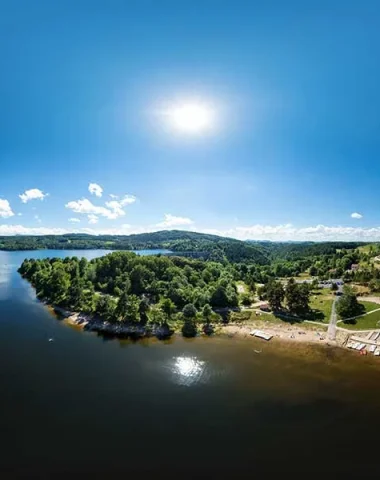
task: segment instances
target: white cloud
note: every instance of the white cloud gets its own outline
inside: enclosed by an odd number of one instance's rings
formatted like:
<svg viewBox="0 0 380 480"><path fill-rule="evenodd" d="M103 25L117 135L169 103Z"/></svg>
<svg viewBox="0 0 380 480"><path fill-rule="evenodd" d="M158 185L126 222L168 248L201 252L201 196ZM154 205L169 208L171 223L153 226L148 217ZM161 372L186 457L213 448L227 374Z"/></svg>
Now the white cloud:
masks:
<svg viewBox="0 0 380 480"><path fill-rule="evenodd" d="M65 207L71 209L76 213L85 214L89 215L92 214L99 216L103 216L109 219L113 220L125 215L125 210L124 212L123 207L136 201L136 197L131 195L127 195L120 200L115 200L109 201L105 203L106 207L102 206L95 206L92 202L85 198L75 201L71 201L66 204Z"/></svg>
<svg viewBox="0 0 380 480"><path fill-rule="evenodd" d="M125 211L122 208L122 206L120 202L115 200L110 201L106 202L106 206L112 211L115 216L115 218L118 217L123 216L125 215Z"/></svg>
<svg viewBox="0 0 380 480"><path fill-rule="evenodd" d="M123 206L124 206L132 204L136 202L137 198L133 195L126 195L118 202Z"/></svg>
<svg viewBox="0 0 380 480"><path fill-rule="evenodd" d="M3 218L8 218L14 216L14 214L12 210L8 200L2 199L0 199L0 217Z"/></svg>
<svg viewBox="0 0 380 480"><path fill-rule="evenodd" d="M71 232L67 230L62 228L35 227L27 227L20 225L0 225L0 235L59 235Z"/></svg>
<svg viewBox="0 0 380 480"><path fill-rule="evenodd" d="M39 215L36 214L34 217L36 221L37 219L37 222L41 223L42 221L39 216Z"/></svg>
<svg viewBox="0 0 380 480"><path fill-rule="evenodd" d="M72 223L80 223L80 219L73 217L74 218L69 218L68 221Z"/></svg>
<svg viewBox="0 0 380 480"><path fill-rule="evenodd" d="M48 194L43 193L40 189L34 188L35 189L30 189L25 191L24 193L19 195L19 197L23 203L26 203L32 200L36 199L43 200Z"/></svg>
<svg viewBox="0 0 380 480"><path fill-rule="evenodd" d="M118 197L118 195L110 194L108 195L113 199L117 199Z"/></svg>
<svg viewBox="0 0 380 480"><path fill-rule="evenodd" d="M136 197L132 195L125 195L122 199L109 201L105 203L106 207L108 207L112 211L115 216L115 218L118 217L123 216L125 215L125 211L123 209L124 206L130 205L136 202Z"/></svg>
<svg viewBox="0 0 380 480"><path fill-rule="evenodd" d="M94 224L98 223L98 218L97 216L93 214L89 214L88 217L89 224Z"/></svg>
<svg viewBox="0 0 380 480"><path fill-rule="evenodd" d="M364 216L361 214L356 212L351 214L351 218L356 219L360 219Z"/></svg>
<svg viewBox="0 0 380 480"><path fill-rule="evenodd" d="M164 227L162 228L178 226L191 225L194 223L191 219L184 217L180 217L174 216L170 214L165 214L164 217L164 221L157 224L156 226L159 227Z"/></svg>
<svg viewBox="0 0 380 480"><path fill-rule="evenodd" d="M91 214L103 216L109 219L115 219L120 215L111 210L101 206L97 206L93 204L87 199L83 198L83 199L75 201L71 201L66 204L65 207L70 209L74 211L75 213L86 214L88 215Z"/></svg>
<svg viewBox="0 0 380 480"><path fill-rule="evenodd" d="M103 192L103 190L101 186L95 183L90 183L88 187L89 192L92 194L96 195L97 197L101 197Z"/></svg>
<svg viewBox="0 0 380 480"><path fill-rule="evenodd" d="M216 229L205 229L199 230L200 232L213 234L245 240L261 240L284 241L380 241L380 227L364 228L354 227L332 226L333 227L322 225L296 228L291 224L285 224L276 226L266 225L256 225L244 227L238 227L224 230Z"/></svg>

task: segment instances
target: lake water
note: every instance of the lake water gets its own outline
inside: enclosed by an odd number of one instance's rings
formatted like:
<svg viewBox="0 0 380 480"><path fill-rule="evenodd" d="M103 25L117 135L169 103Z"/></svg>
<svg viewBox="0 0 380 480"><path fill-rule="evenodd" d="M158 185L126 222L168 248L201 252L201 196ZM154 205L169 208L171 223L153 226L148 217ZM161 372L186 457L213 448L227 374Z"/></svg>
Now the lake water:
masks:
<svg viewBox="0 0 380 480"><path fill-rule="evenodd" d="M214 338L186 340L179 338L167 343L156 341L133 343L104 340L94 334L77 330L57 320L35 298L33 290L15 271L25 257L35 257L75 255L90 258L102 255L104 251L0 252L0 430L2 438L0 454L0 478L141 478L148 473L160 478L267 478L271 474L301 474L306 477L318 473L328 478L368 476L375 478L380 471L378 452L380 425L380 362L371 356L366 358L339 350L311 347L292 348L285 344L249 339Z"/></svg>

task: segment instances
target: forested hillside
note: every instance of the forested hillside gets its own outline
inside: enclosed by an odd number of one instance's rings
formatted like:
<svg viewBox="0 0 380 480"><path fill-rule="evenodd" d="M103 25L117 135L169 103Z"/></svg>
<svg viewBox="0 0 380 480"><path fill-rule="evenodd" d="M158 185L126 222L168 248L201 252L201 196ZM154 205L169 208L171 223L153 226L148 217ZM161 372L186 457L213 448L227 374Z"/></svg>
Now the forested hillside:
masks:
<svg viewBox="0 0 380 480"><path fill-rule="evenodd" d="M43 236L24 236L0 237L0 250L26 250L49 249L65 249L69 250L80 249L138 250L143 249L167 249L177 252L205 252L205 258L216 261L244 262L248 261L263 265L269 263L265 250L258 245L254 245L234 239L192 232L172 230L174 231L163 231L125 236L115 236L75 234Z"/></svg>

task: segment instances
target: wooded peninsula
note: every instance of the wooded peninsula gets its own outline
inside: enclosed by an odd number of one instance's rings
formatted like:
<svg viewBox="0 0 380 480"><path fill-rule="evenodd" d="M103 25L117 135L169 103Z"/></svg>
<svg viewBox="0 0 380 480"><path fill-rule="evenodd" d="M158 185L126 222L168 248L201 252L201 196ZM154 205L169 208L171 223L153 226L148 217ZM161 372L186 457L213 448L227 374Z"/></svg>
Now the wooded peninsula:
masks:
<svg viewBox="0 0 380 480"><path fill-rule="evenodd" d="M86 328L106 333L138 337L153 334L163 338L170 336L175 331L181 331L186 336L193 336L201 331L210 334L221 324L252 320L259 315L265 301L270 314L265 319L300 323L306 320L328 323L338 284L346 283L336 308L342 321L350 317L359 316L372 306L357 302L359 287L367 289L367 294L380 292L380 270L376 264L379 246L344 242L313 243L309 242L295 243L248 242L190 232L170 231L124 237L61 236L57 237L7 237L0 240L10 250L21 244L36 248L53 248L56 243L74 248L108 248L112 245L137 248L164 248L171 251L170 255L156 255L140 256L132 252L118 251L90 261L74 257L25 260L18 271L35 287L38 298L55 307L84 314ZM202 254L190 259L193 253ZM337 279L324 286L329 279Z"/></svg>

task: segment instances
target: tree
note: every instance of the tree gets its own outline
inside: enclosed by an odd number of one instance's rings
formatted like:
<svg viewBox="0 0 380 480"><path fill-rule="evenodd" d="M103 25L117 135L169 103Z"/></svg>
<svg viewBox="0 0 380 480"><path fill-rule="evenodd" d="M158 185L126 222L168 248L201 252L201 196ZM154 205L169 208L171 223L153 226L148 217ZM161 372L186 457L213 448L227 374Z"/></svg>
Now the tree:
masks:
<svg viewBox="0 0 380 480"><path fill-rule="evenodd" d="M49 281L47 285L47 292L51 301L56 304L60 304L64 303L70 284L70 277L63 267L63 265L58 264L54 266L54 268Z"/></svg>
<svg viewBox="0 0 380 480"><path fill-rule="evenodd" d="M175 304L169 298L165 298L162 302L161 304L161 308L167 319L168 320L170 320L173 314L175 313L176 309Z"/></svg>
<svg viewBox="0 0 380 480"><path fill-rule="evenodd" d="M316 266L314 266L314 265L310 267L309 272L311 276L316 276L318 274L318 270Z"/></svg>
<svg viewBox="0 0 380 480"><path fill-rule="evenodd" d="M139 314L140 301L138 297L137 296L132 294L133 295L129 295L127 302L126 315L126 319L130 322L138 322L140 317Z"/></svg>
<svg viewBox="0 0 380 480"><path fill-rule="evenodd" d="M129 290L125 289L121 292L121 294L119 298L118 303L115 310L115 316L119 319L123 320L126 316L128 307L128 291Z"/></svg>
<svg viewBox="0 0 380 480"><path fill-rule="evenodd" d="M165 317L163 312L162 312L161 308L158 307L158 305L153 305L150 309L150 322L154 324L162 326L166 323Z"/></svg>
<svg viewBox="0 0 380 480"><path fill-rule="evenodd" d="M341 319L345 320L356 316L361 313L362 307L358 302L357 298L352 288L346 285L343 290L343 294L338 301L336 305L336 310Z"/></svg>
<svg viewBox="0 0 380 480"><path fill-rule="evenodd" d="M193 304L190 303L186 305L185 306L183 309L183 315L186 320L192 319L196 319L195 318L197 314L197 310Z"/></svg>
<svg viewBox="0 0 380 480"><path fill-rule="evenodd" d="M115 312L116 304L113 298L109 295L102 295L98 297L96 308L96 312L106 320L109 321L113 321L115 318Z"/></svg>
<svg viewBox="0 0 380 480"><path fill-rule="evenodd" d="M250 306L252 302L252 299L250 295L248 294L243 294L241 297L241 301L242 305L246 306Z"/></svg>
<svg viewBox="0 0 380 480"><path fill-rule="evenodd" d="M204 320L205 323L208 324L210 323L211 316L213 311L212 310L211 306L209 304L205 304L202 310L202 316Z"/></svg>
<svg viewBox="0 0 380 480"><path fill-rule="evenodd" d="M288 310L292 313L299 315L300 314L307 313L309 310L309 305L310 289L307 283L297 284L292 277L288 282L285 291L285 296L287 304Z"/></svg>
<svg viewBox="0 0 380 480"><path fill-rule="evenodd" d="M197 334L197 330L195 320L197 314L197 310L193 304L190 303L184 306L183 310L184 324L182 328L182 334L186 337L192 337L196 335Z"/></svg>
<svg viewBox="0 0 380 480"><path fill-rule="evenodd" d="M247 284L249 291L252 295L256 292L256 284L253 276L252 275L248 275L246 278L246 282L245 283Z"/></svg>
<svg viewBox="0 0 380 480"><path fill-rule="evenodd" d="M148 313L150 309L150 307L148 299L145 297L144 297L140 300L139 309L139 313L141 322L146 323L148 320Z"/></svg>
<svg viewBox="0 0 380 480"><path fill-rule="evenodd" d="M80 276L79 266L77 265L73 274L67 296L67 303L75 310L81 310L84 302L84 284L83 280Z"/></svg>
<svg viewBox="0 0 380 480"><path fill-rule="evenodd" d="M339 288L337 284L334 282L332 282L331 287L331 291L335 292L338 291L338 287Z"/></svg>
<svg viewBox="0 0 380 480"><path fill-rule="evenodd" d="M266 290L266 295L268 302L270 306L273 311L278 311L282 309L282 303L285 294L283 286L280 282L272 280L272 281L268 283Z"/></svg>
<svg viewBox="0 0 380 480"><path fill-rule="evenodd" d="M212 293L210 301L212 306L214 307L218 307L223 308L229 306L229 301L227 293L226 287L220 284L219 284Z"/></svg>
<svg viewBox="0 0 380 480"><path fill-rule="evenodd" d="M146 266L137 264L133 269L130 274L131 288L131 292L137 295L142 295L140 294L145 293L148 287L152 280L152 273Z"/></svg>

